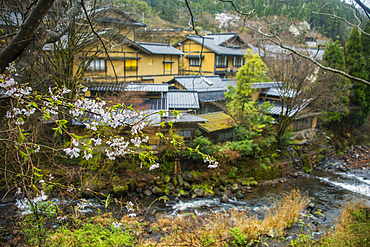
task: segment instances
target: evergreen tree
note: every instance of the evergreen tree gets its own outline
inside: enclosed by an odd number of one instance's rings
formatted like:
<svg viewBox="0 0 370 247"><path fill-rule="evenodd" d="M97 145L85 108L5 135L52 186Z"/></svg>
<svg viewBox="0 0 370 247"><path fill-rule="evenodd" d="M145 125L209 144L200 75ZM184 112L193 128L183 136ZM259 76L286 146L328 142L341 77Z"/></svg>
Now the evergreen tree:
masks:
<svg viewBox="0 0 370 247"><path fill-rule="evenodd" d="M369 71L370 71L370 19L366 24L363 30L364 32L361 37L363 46L363 54L366 64L366 70ZM370 76L370 72L369 75L367 76Z"/></svg>
<svg viewBox="0 0 370 247"><path fill-rule="evenodd" d="M332 90L334 102L330 108L331 109L326 109L323 115L327 117L324 121L332 123L335 122L339 123L343 117L347 116L349 112L348 108L350 91L350 81L346 78L340 75L329 72L324 70L320 70L318 81L320 83L331 83L333 86ZM338 40L334 43L330 43L325 50L322 61L323 65L339 70L346 71L345 58L343 50L339 41Z"/></svg>
<svg viewBox="0 0 370 247"><path fill-rule="evenodd" d="M366 69L366 65L365 60L363 56L363 48L361 36L360 32L357 27L354 27L351 32L345 46L346 54L346 64L349 74L361 78L368 79L368 72ZM355 126L359 127L365 124L368 116L370 112L370 87L369 87L362 83L355 82L352 88L352 92L353 96L351 100L351 104L353 108L351 111L350 118L352 122Z"/></svg>

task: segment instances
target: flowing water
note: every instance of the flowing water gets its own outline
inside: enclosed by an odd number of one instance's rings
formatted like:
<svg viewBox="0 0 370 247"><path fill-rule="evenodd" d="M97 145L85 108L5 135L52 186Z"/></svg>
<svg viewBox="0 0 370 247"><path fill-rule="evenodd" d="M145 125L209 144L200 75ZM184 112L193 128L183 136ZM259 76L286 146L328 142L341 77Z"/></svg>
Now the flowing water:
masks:
<svg viewBox="0 0 370 247"><path fill-rule="evenodd" d="M327 226L334 223L336 219L340 216L340 210L348 203L354 200L361 200L366 203L370 204L370 170L365 168L347 172L333 172L314 170L310 175L306 175L295 179L293 178L287 179L287 183L278 183L274 185L252 187L252 193L245 193L243 199L230 198L226 203L221 202L220 198L215 197L211 198L181 199L169 197L169 201L155 201L156 197L147 197L136 202L147 208L152 212L161 213L174 216L190 211L196 214L201 214L206 213L210 210L217 212L234 208L242 210L247 210L261 218L263 217L263 208L270 206L270 199L275 197L281 193L285 192L289 193L293 189L297 189L308 194L311 197L316 209L321 209L325 216L321 223ZM99 207L102 212L111 211L118 216L127 212L125 208L110 204L106 209L104 201L92 200L88 200L89 204L95 207L91 207L85 202L80 211L84 213L95 213ZM0 204L0 212L8 208L12 204L8 203L6 204ZM17 205L22 211L29 210L26 203L22 204ZM62 202L58 199L54 199L55 203ZM69 206L74 203L69 202Z"/></svg>

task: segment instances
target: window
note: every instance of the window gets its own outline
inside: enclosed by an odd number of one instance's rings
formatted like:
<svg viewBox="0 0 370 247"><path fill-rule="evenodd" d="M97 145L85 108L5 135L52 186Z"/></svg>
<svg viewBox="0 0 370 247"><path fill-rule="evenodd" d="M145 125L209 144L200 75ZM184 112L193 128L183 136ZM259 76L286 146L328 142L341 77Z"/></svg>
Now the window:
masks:
<svg viewBox="0 0 370 247"><path fill-rule="evenodd" d="M233 58L233 66L236 67L240 67L244 65L244 57L241 56L237 56Z"/></svg>
<svg viewBox="0 0 370 247"><path fill-rule="evenodd" d="M127 59L129 60L125 60L125 70L137 70L137 60L133 59Z"/></svg>
<svg viewBox="0 0 370 247"><path fill-rule="evenodd" d="M172 65L171 63L164 63L164 67L165 71L171 71Z"/></svg>
<svg viewBox="0 0 370 247"><path fill-rule="evenodd" d="M191 137L192 136L191 131L192 130L181 130L177 132L178 135L184 137Z"/></svg>
<svg viewBox="0 0 370 247"><path fill-rule="evenodd" d="M189 65L192 66L200 66L201 64L201 62L199 58L190 58L189 61Z"/></svg>
<svg viewBox="0 0 370 247"><path fill-rule="evenodd" d="M148 65L153 65L153 59L148 59Z"/></svg>
<svg viewBox="0 0 370 247"><path fill-rule="evenodd" d="M218 138L219 140L228 139L232 138L232 133L231 132L227 132L225 133L220 133L218 134Z"/></svg>
<svg viewBox="0 0 370 247"><path fill-rule="evenodd" d="M105 60L103 59L95 59L97 60L92 60L88 67L88 70L95 71L105 71L106 67Z"/></svg>
<svg viewBox="0 0 370 247"><path fill-rule="evenodd" d="M216 67L219 68L227 68L227 65L228 61L227 56L216 56Z"/></svg>

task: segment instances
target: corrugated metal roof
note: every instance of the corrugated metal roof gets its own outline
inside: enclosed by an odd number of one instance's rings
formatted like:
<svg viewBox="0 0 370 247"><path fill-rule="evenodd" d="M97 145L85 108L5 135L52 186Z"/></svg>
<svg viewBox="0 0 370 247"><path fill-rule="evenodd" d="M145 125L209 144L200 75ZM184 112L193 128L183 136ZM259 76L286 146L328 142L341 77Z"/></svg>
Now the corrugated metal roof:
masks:
<svg viewBox="0 0 370 247"><path fill-rule="evenodd" d="M235 86L235 81L233 80L225 80L221 79L218 75L212 76L202 76L198 75L196 76L175 76L170 82L170 83L174 82L174 81L178 83L188 90L193 91L201 92L216 91L220 91L227 90L227 85L231 85Z"/></svg>
<svg viewBox="0 0 370 247"><path fill-rule="evenodd" d="M140 106L145 108L146 109L156 111L164 110L168 111L168 105L167 98L151 98L140 104ZM135 109L135 106L134 107Z"/></svg>
<svg viewBox="0 0 370 247"><path fill-rule="evenodd" d="M207 92L198 92L199 101L206 103L209 102L216 102L225 100L225 94L224 96L225 91L211 91Z"/></svg>
<svg viewBox="0 0 370 247"><path fill-rule="evenodd" d="M283 85L283 83L281 82L260 82L256 83L253 83L249 86L253 89L264 89L273 88L282 87Z"/></svg>
<svg viewBox="0 0 370 247"><path fill-rule="evenodd" d="M176 55L181 56L179 55L184 55L184 53L172 46L167 44L155 43L149 43L139 42L135 42L135 44L152 54L161 54Z"/></svg>
<svg viewBox="0 0 370 247"><path fill-rule="evenodd" d="M211 113L198 115L199 117L204 118L209 120L209 122L203 123L198 123L199 127L208 132L208 133L220 130L233 128L236 124L234 120L228 115L223 112L214 112L216 113Z"/></svg>
<svg viewBox="0 0 370 247"><path fill-rule="evenodd" d="M282 105L280 101L269 101L273 105L272 107L268 109L268 114L278 116L282 113L284 114L282 115L287 115L290 117L294 116L298 111L301 111L309 104L310 100L305 100L299 105L295 105L297 106L288 109L286 106L282 107ZM261 99L258 103L258 105L264 103ZM265 101L268 102L269 102L268 100Z"/></svg>
<svg viewBox="0 0 370 247"><path fill-rule="evenodd" d="M133 84L121 83L118 84L114 83L104 83L106 84L88 86L89 91L100 91L98 92L112 91L116 92L123 91L128 91L147 92L168 92L168 84L163 84L143 83L131 83Z"/></svg>
<svg viewBox="0 0 370 247"><path fill-rule="evenodd" d="M169 109L199 109L199 101L197 92L185 91L170 91L166 93L166 95L168 102Z"/></svg>
<svg viewBox="0 0 370 247"><path fill-rule="evenodd" d="M291 98L297 96L299 94L296 90L292 89L278 88L269 88L267 91L263 92L260 93L263 94L270 96L281 97Z"/></svg>

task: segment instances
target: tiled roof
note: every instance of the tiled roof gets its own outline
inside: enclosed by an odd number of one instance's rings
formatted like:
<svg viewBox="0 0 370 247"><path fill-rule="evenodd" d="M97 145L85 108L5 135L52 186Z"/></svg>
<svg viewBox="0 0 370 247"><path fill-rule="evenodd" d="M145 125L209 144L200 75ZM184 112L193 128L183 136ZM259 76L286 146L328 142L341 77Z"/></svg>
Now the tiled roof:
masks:
<svg viewBox="0 0 370 247"><path fill-rule="evenodd" d="M148 52L152 54L161 54L176 55L181 56L179 55L184 55L184 53L170 45L158 43L149 43L139 42L135 42L136 45Z"/></svg>
<svg viewBox="0 0 370 247"><path fill-rule="evenodd" d="M216 113L211 113L198 115L199 117L204 118L209 120L209 122L203 123L198 123L198 126L204 130L209 133L212 132L220 130L228 129L233 128L236 124L234 120L228 115L222 112L214 112Z"/></svg>
<svg viewBox="0 0 370 247"><path fill-rule="evenodd" d="M149 99L148 99L144 102L140 104L140 106L145 108L146 109L155 111L166 110L167 112L168 108L167 98L151 98ZM134 107L135 109L135 106Z"/></svg>
<svg viewBox="0 0 370 247"><path fill-rule="evenodd" d="M283 111L283 115L289 115L290 117L295 115L298 111L302 111L308 104L310 101L311 100L306 100L301 103L301 104L294 107L290 109L287 109L287 107L285 105L282 109L282 105L280 101L270 101L273 105L272 107L268 109L268 113L272 115L279 116ZM261 99L258 103L258 105L262 104L263 102ZM268 100L265 101L268 102Z"/></svg>
<svg viewBox="0 0 370 247"><path fill-rule="evenodd" d="M187 91L169 91L166 95L168 103L169 109L199 109L199 101L197 92Z"/></svg>
<svg viewBox="0 0 370 247"><path fill-rule="evenodd" d="M235 33L221 33L219 34L208 34L207 37L211 37L214 39L214 43L217 45L220 45L226 42L227 41L234 39L234 38L238 38L238 35ZM243 43L245 42L240 39Z"/></svg>
<svg viewBox="0 0 370 247"><path fill-rule="evenodd" d="M184 40L188 38L195 42L199 43L197 44L201 44L203 43L205 47L211 50L217 54L220 55L242 56L244 56L246 49L232 48L230 48L218 45L218 43L221 41L217 38L215 41L215 37L209 37L205 36L204 39L204 44L203 42L203 38L199 36L195 35L189 35L188 37L184 39ZM178 42L179 43L182 41Z"/></svg>
<svg viewBox="0 0 370 247"><path fill-rule="evenodd" d="M218 75L212 76L202 76L199 75L195 76L175 76L170 82L170 83L174 82L174 81L178 83L188 90L200 92L217 91L223 90L227 90L227 86L230 85L235 85L235 81L231 80L225 80L221 79Z"/></svg>
<svg viewBox="0 0 370 247"><path fill-rule="evenodd" d="M105 84L88 86L89 91L101 91L99 92L112 91L116 92L119 91L128 91L147 92L167 92L168 90L168 84L163 84L143 83L134 83L130 84L126 83L118 83L120 84L112 83L103 83Z"/></svg>

